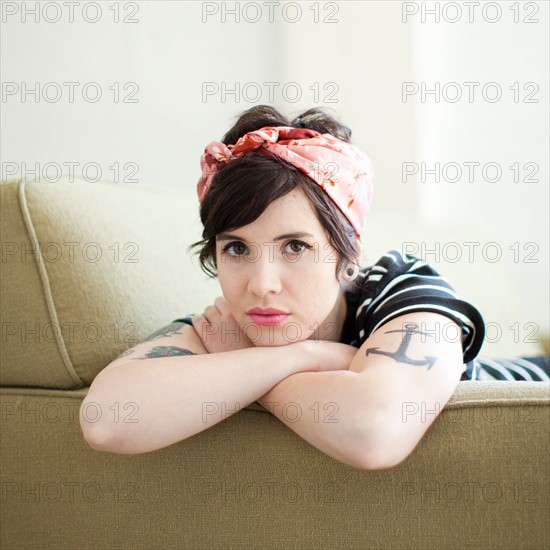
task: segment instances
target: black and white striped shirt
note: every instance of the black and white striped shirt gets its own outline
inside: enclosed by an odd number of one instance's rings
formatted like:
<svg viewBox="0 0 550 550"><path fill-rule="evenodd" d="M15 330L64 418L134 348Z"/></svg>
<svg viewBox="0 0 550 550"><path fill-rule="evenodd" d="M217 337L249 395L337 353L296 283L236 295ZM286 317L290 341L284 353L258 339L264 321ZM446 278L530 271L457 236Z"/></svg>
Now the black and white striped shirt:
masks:
<svg viewBox="0 0 550 550"><path fill-rule="evenodd" d="M461 380L471 380L474 367L474 361L482 345L485 334L485 324L480 312L468 302L460 299L451 285L429 263L415 256L403 254L397 250L390 250L379 259L375 264L361 268L359 276L362 283L359 289L346 295L348 302L348 317L344 325L342 341L359 348L372 333L389 321L402 315L414 312L427 311L438 313L454 321L462 330L462 335L457 334L455 327L444 323L438 326L432 337L436 339L448 338L455 341L460 337L463 351L464 369Z"/></svg>

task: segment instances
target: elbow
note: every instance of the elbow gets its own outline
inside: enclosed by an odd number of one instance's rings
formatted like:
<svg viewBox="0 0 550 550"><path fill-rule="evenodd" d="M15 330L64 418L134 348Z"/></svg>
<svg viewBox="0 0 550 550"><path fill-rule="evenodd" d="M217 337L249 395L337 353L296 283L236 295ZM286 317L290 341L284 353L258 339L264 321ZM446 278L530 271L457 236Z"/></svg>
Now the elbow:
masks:
<svg viewBox="0 0 550 550"><path fill-rule="evenodd" d="M144 449L139 443L123 440L108 432L106 433L99 430L91 430L87 433L83 432L86 443L95 451L104 452L121 455L136 455L146 453L157 449L146 448Z"/></svg>
<svg viewBox="0 0 550 550"><path fill-rule="evenodd" d="M130 449L118 439L110 432L106 432L99 429L94 429L83 431L84 439L91 449L100 452L104 452L123 455L134 454L142 454L138 451L133 451Z"/></svg>
<svg viewBox="0 0 550 550"><path fill-rule="evenodd" d="M86 400L81 404L80 413L80 426L84 440L90 448L96 451L122 455L133 455L144 454L162 448L162 446L151 443L150 439L145 440L137 434L128 431L126 423L108 422L107 420L101 421L91 420L87 418L86 409ZM97 405L97 401L92 403Z"/></svg>
<svg viewBox="0 0 550 550"><path fill-rule="evenodd" d="M100 432L100 430L82 430L85 442L94 450L98 451L109 452L113 452L111 444L111 438Z"/></svg>
<svg viewBox="0 0 550 550"><path fill-rule="evenodd" d="M97 451L117 453L114 435L110 429L103 422L90 420L87 416L86 409L87 402L85 399L80 408L80 412L79 416L80 426L84 440L92 449Z"/></svg>
<svg viewBox="0 0 550 550"><path fill-rule="evenodd" d="M403 462L412 452L408 449L404 449L401 438L387 426L387 422L380 420L378 425L371 422L368 429L363 431L358 439L360 443L357 447L354 461L359 469L366 470L385 470L394 468Z"/></svg>
<svg viewBox="0 0 550 550"><path fill-rule="evenodd" d="M356 468L363 470L383 470L391 468L397 464L392 462L382 448L375 448L370 444L364 444L356 454L353 461Z"/></svg>
<svg viewBox="0 0 550 550"><path fill-rule="evenodd" d="M370 450L362 454L358 461L358 467L363 470L386 470L394 468L403 462L407 457L400 457L396 454L393 455L382 449L378 449L377 451Z"/></svg>

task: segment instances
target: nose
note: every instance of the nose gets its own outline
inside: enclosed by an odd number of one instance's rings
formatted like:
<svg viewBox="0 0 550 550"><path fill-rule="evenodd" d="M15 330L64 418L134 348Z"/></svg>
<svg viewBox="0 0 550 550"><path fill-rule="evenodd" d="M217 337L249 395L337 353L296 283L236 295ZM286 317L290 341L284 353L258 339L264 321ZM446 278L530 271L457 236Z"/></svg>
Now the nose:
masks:
<svg viewBox="0 0 550 550"><path fill-rule="evenodd" d="M251 268L248 286L248 291L259 297L262 297L269 293L277 294L281 292L282 285L278 267L273 259L270 261L269 257L263 257L251 264Z"/></svg>

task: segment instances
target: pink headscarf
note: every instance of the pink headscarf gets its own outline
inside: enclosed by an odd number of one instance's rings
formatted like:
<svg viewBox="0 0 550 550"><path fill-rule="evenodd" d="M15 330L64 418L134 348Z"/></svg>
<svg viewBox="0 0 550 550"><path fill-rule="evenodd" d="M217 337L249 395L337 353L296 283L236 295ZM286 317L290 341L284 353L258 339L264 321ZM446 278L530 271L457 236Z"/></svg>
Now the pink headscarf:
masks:
<svg viewBox="0 0 550 550"><path fill-rule="evenodd" d="M273 157L278 157L295 166L307 175L321 187L344 214L354 228L356 235L360 240L373 196L373 171L371 162L367 156L356 147L339 139L328 133L323 134L311 129L280 126L276 127L267 126L258 130L247 133L234 144L226 145L215 140L207 145L201 159L202 175L197 184L197 193L201 203L209 188L215 173L232 160L253 151Z"/></svg>

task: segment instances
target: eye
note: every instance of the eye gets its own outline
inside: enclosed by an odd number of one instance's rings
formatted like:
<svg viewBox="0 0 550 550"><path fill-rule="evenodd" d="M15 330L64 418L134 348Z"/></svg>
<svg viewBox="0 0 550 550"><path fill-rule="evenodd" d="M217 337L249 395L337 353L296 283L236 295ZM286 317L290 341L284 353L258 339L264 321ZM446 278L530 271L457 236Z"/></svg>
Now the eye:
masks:
<svg viewBox="0 0 550 550"><path fill-rule="evenodd" d="M247 247L242 243L238 241L233 241L225 246L222 250L222 252L230 256L235 257L242 257ZM292 247L290 252L287 252L293 256L297 256L303 253L305 249L312 249L313 247L301 241L297 240L293 240L286 243L285 249L288 247ZM229 252L233 250L233 253Z"/></svg>
<svg viewBox="0 0 550 550"><path fill-rule="evenodd" d="M239 248L244 249L245 247L241 242L237 241L233 241L225 246L222 250L222 253L226 253L230 256L240 257L239 256L243 255L238 253L236 254L232 254L227 251L234 249L232 248L235 247L235 246Z"/></svg>
<svg viewBox="0 0 550 550"><path fill-rule="evenodd" d="M294 255L298 255L302 253L306 249L310 249L313 247L301 241L295 240L288 242L286 246L291 246L291 245L295 247L294 251L292 252Z"/></svg>

